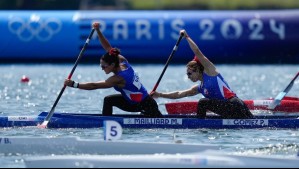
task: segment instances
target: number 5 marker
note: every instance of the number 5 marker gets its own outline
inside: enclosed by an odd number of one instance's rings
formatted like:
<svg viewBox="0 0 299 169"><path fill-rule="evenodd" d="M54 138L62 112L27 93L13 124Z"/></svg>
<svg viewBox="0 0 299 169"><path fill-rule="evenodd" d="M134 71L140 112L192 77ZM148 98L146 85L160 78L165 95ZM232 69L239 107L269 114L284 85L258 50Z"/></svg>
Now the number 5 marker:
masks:
<svg viewBox="0 0 299 169"><path fill-rule="evenodd" d="M110 120L106 120L105 122L104 120L104 126L103 124L104 130L104 140L108 141L112 141L120 139L122 135L122 128L120 124L118 122Z"/></svg>

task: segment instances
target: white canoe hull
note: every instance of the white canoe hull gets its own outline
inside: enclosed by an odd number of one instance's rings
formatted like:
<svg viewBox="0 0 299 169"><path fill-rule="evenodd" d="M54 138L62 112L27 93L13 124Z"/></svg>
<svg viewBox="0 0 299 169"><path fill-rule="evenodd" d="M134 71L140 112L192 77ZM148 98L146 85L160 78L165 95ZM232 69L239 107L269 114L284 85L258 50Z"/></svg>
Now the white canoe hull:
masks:
<svg viewBox="0 0 299 169"><path fill-rule="evenodd" d="M201 153L191 154L153 155L117 155L119 156L112 155L104 156L100 155L94 156L50 156L34 158L29 158L25 160L26 167L31 168L39 168L43 167L58 168L127 168L209 168L213 167L222 168L295 168L299 166L299 159L295 158L290 159L269 157L254 156L250 156L228 155L220 153L215 153L203 152Z"/></svg>
<svg viewBox="0 0 299 169"><path fill-rule="evenodd" d="M149 154L162 153L166 154L185 153L190 153L199 152L207 150L217 150L221 149L217 146L209 145L187 144L177 143L153 143L139 142L109 141L103 141L99 139L80 139L76 137L58 138L47 138L13 137L1 138L0 136L0 153L9 154L31 154L35 155L37 154L46 155L57 154L55 155L64 154L97 154L108 155L131 154Z"/></svg>

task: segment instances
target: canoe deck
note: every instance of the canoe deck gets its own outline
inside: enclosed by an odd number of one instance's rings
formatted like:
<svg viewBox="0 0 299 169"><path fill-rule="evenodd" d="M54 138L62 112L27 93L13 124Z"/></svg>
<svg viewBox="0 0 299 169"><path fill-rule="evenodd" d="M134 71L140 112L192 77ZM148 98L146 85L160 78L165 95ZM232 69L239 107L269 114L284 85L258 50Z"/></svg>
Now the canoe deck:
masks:
<svg viewBox="0 0 299 169"><path fill-rule="evenodd" d="M165 129L169 128L176 129L197 129L201 128L220 129L240 129L263 128L299 128L299 115L262 115L256 116L252 119L222 119L218 116L209 116L205 119L200 119L195 116L179 115L165 115L160 118L151 118L139 115L122 115L104 116L97 114L86 114L64 113L54 113L48 125L49 128L96 128L103 127L103 121L110 120L118 122L124 128L161 128ZM42 123L48 113L43 111L40 115L36 116L12 116L0 117L0 127L13 127L36 126Z"/></svg>

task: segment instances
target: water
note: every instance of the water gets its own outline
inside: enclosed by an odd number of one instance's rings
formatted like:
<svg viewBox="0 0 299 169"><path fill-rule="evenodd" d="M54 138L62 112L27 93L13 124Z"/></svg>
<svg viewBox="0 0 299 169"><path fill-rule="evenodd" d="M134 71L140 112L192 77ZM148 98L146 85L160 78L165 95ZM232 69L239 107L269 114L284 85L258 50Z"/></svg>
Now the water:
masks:
<svg viewBox="0 0 299 169"><path fill-rule="evenodd" d="M185 143L211 144L220 146L222 150L232 154L254 154L286 157L286 158L295 156L299 150L299 131L292 129L282 129L274 130L258 129L238 130L186 129L182 130L166 129L125 129L121 140L128 141L163 142L172 142L179 140ZM68 75L73 65L71 64L60 65L44 64L20 65L0 65L0 116L15 115L36 115L43 111L49 111L57 97L63 85L63 81ZM298 65L217 65L217 67L231 87L238 95L241 99L258 99L274 97L285 88L299 70ZM71 88L67 88L60 100L55 110L59 112L86 113L101 113L103 102L103 98L107 95L117 93L112 89L107 89L92 91L88 91ZM103 139L103 133L101 129L51 129L41 130L34 127L28 127L24 128L0 128L0 133L1 137L23 136L21 137L62 137L77 136L81 138L86 138ZM196 85L187 79L185 65L170 65L163 77L157 90L163 92L186 89ZM105 74L98 65L79 65L73 75L73 79L80 82L104 80L110 76ZM163 69L163 65L132 65L139 74L142 82L149 91L154 87ZM24 159L28 156L16 155L6 156L0 154L0 162L2 167L24 167ZM288 95L299 97L299 80L297 80ZM160 99L156 99L160 106L161 111L166 112L163 103L179 100ZM28 83L21 83L20 80L24 74L32 80ZM202 96L198 95L192 97L181 99L182 100L197 100ZM114 114L120 114L125 113L115 107Z"/></svg>

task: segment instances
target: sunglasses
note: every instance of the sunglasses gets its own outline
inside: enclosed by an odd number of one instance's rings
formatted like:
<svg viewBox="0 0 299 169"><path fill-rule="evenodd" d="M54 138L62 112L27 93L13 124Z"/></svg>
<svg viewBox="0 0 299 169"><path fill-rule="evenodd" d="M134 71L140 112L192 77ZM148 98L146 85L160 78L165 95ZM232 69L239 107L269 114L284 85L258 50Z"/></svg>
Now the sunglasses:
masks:
<svg viewBox="0 0 299 169"><path fill-rule="evenodd" d="M189 78L194 72L197 72L193 70L191 70L193 71L189 72L186 73Z"/></svg>
<svg viewBox="0 0 299 169"><path fill-rule="evenodd" d="M186 73L188 77L189 76L190 76L194 73L192 72L188 72Z"/></svg>
<svg viewBox="0 0 299 169"><path fill-rule="evenodd" d="M101 65L102 70L103 69L106 69L109 65Z"/></svg>

